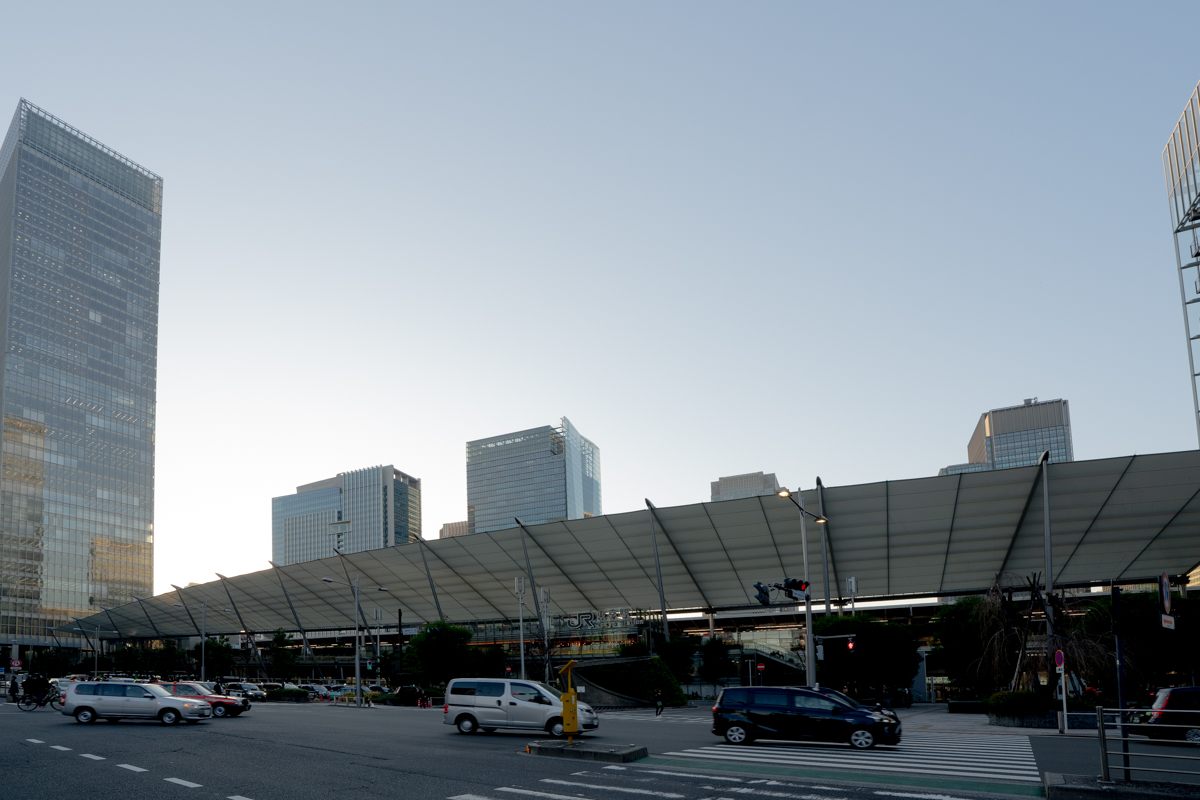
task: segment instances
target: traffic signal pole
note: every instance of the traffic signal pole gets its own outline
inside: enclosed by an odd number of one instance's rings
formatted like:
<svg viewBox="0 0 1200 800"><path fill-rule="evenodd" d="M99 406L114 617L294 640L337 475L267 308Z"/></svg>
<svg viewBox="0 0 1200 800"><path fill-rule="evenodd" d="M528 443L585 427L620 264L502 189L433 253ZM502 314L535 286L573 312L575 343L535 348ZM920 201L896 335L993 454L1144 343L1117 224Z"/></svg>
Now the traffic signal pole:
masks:
<svg viewBox="0 0 1200 800"><path fill-rule="evenodd" d="M815 651L813 635L813 624L811 598L811 593L807 587L805 593L805 617L806 621L805 636L805 666L806 686L815 687ZM797 491L798 503L801 511L800 518L804 571L804 580L808 588L811 586L810 582L806 518L804 511L802 492ZM829 591L826 585L826 594Z"/></svg>

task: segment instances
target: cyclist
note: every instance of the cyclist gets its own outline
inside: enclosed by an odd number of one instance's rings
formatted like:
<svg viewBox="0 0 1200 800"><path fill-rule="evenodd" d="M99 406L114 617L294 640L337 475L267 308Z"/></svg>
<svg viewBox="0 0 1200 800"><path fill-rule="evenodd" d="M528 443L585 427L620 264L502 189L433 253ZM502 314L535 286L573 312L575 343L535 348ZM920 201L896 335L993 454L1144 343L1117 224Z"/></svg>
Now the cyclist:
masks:
<svg viewBox="0 0 1200 800"><path fill-rule="evenodd" d="M50 682L43 676L39 673L35 673L25 681L24 690L24 694L35 698L39 707L44 704L47 695L51 688Z"/></svg>

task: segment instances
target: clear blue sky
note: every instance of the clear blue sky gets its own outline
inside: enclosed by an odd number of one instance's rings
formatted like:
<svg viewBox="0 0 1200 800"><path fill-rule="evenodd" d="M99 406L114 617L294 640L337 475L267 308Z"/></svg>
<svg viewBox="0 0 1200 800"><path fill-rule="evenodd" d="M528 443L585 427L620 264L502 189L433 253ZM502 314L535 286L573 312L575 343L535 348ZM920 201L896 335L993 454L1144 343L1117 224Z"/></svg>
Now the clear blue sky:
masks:
<svg viewBox="0 0 1200 800"><path fill-rule="evenodd" d="M0 107L12 110L22 95L165 177L157 445L156 588L264 568L270 555L270 497L347 469L389 463L424 480L424 535L465 516L465 441L569 418L602 449L605 512L707 500L709 480L745 471L774 471L790 487L921 477L966 458L966 443L980 412L1033 396L1070 399L1077 459L1197 447L1160 152L1200 74L1188 4L479 3L405 4L26 4L7 9Z"/></svg>

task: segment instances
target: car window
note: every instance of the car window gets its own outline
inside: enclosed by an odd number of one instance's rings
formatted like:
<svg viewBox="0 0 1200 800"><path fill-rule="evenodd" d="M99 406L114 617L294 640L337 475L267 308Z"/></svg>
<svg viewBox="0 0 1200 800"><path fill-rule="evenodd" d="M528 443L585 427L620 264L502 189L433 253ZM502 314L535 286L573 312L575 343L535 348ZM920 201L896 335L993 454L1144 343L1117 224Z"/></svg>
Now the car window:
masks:
<svg viewBox="0 0 1200 800"><path fill-rule="evenodd" d="M143 698L147 693L145 686L135 685L125 686L125 696L133 698Z"/></svg>
<svg viewBox="0 0 1200 800"><path fill-rule="evenodd" d="M828 698L819 696L801 693L797 693L792 697L794 707L810 710L830 711L843 706Z"/></svg>
<svg viewBox="0 0 1200 800"><path fill-rule="evenodd" d="M457 681L451 686L450 695L459 695L474 696L476 693L477 682L469 681Z"/></svg>
<svg viewBox="0 0 1200 800"><path fill-rule="evenodd" d="M754 691L754 705L777 706L783 707L788 705L788 697L786 693L777 691Z"/></svg>
<svg viewBox="0 0 1200 800"><path fill-rule="evenodd" d="M155 684L140 686L140 688L158 696L163 697L170 696L170 694L163 686Z"/></svg>
<svg viewBox="0 0 1200 800"><path fill-rule="evenodd" d="M96 687L92 685L78 685L74 690L77 695L94 695L96 692Z"/></svg>
<svg viewBox="0 0 1200 800"><path fill-rule="evenodd" d="M125 697L125 684L107 684L97 687L101 696L112 697Z"/></svg>
<svg viewBox="0 0 1200 800"><path fill-rule="evenodd" d="M476 695L486 697L503 697L506 685L502 682L480 682L477 686Z"/></svg>
<svg viewBox="0 0 1200 800"><path fill-rule="evenodd" d="M1157 695L1152 705L1152 708L1159 709L1165 708L1169 697L1171 693L1169 689L1163 689L1158 691Z"/></svg>
<svg viewBox="0 0 1200 800"><path fill-rule="evenodd" d="M201 685L195 684L185 684L186 693L194 695L211 695L213 693Z"/></svg>
<svg viewBox="0 0 1200 800"><path fill-rule="evenodd" d="M748 700L748 691L745 689L725 689L722 694L718 704L722 706L743 706L747 704Z"/></svg>
<svg viewBox="0 0 1200 800"><path fill-rule="evenodd" d="M536 687L527 684L513 683L511 686L511 696L522 701L534 703L547 704L548 702L542 694Z"/></svg>

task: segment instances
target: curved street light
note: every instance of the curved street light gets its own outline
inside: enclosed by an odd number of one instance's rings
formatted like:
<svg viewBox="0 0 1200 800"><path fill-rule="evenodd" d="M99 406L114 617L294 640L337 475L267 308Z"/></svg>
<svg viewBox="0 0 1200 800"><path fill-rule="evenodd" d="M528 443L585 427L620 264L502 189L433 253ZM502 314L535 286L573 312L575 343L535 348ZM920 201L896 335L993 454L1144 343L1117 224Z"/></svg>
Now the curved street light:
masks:
<svg viewBox="0 0 1200 800"><path fill-rule="evenodd" d="M797 499L796 494L785 488L781 488L776 494L780 497L789 499L797 508L800 512L801 533L804 570L804 580L807 585L810 581L807 537L806 516L811 516L817 523L823 523L827 521L824 517L813 513L804 508L801 498ZM807 686L815 686L815 674L814 663L815 653L810 591L805 590L805 617L806 621L805 636L805 672Z"/></svg>
<svg viewBox="0 0 1200 800"><path fill-rule="evenodd" d="M326 583L333 583L346 586L353 589L355 608L354 620L355 624L355 637L354 641L355 651L355 682L356 708L362 708L362 696L360 658L360 626L361 608L359 602L360 588L358 575L352 583L327 577L320 579ZM387 587L362 587L388 593Z"/></svg>

